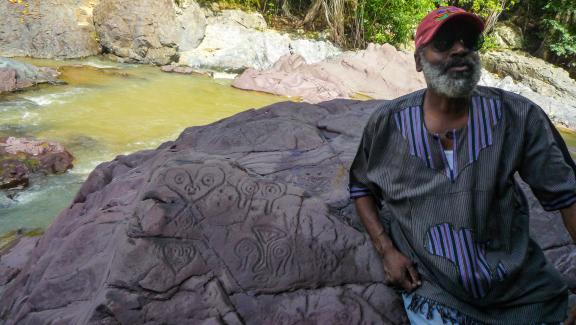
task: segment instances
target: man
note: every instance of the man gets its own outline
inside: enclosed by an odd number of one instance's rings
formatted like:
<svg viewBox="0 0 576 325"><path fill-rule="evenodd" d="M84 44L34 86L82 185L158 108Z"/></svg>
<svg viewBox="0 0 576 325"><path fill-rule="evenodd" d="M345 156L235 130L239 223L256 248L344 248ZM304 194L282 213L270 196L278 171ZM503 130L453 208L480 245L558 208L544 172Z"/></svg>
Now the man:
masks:
<svg viewBox="0 0 576 325"><path fill-rule="evenodd" d="M424 73L428 88L385 103L375 111L368 121L350 173L350 190L359 216L382 259L387 281L402 290L406 311L412 324L561 324L575 324L574 313L566 320L568 291L560 275L546 260L540 248L529 236L527 201L514 178L516 171L528 183L544 208L549 211L560 210L566 227L576 242L576 167L558 133L540 108L525 98L499 89L477 86L480 75L479 51L484 24L477 16L455 7L443 7L435 10L425 17L417 29L415 58L417 70Z"/></svg>

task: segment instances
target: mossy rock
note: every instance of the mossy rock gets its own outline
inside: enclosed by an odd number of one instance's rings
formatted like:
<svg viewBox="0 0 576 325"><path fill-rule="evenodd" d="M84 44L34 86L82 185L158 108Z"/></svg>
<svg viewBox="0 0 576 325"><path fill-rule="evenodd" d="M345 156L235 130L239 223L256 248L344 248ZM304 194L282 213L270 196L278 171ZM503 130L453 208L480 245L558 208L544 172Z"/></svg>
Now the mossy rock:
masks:
<svg viewBox="0 0 576 325"><path fill-rule="evenodd" d="M2 255L11 248L18 243L19 240L24 237L37 237L43 235L44 230L40 228L27 229L23 229L14 230L4 234L0 236L0 256Z"/></svg>

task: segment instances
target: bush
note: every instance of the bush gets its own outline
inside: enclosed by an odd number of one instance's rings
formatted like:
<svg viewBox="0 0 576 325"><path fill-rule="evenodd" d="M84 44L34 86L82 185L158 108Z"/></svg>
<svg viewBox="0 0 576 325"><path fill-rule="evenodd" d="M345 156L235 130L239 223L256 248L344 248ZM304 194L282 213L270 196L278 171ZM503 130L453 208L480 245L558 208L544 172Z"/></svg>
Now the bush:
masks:
<svg viewBox="0 0 576 325"><path fill-rule="evenodd" d="M368 42L383 43L390 43L394 45L398 45L406 43L412 38L415 28L421 19L430 11L436 7L436 3L431 0L417 0L413 1L395 0L367 0L361 2L358 14L358 18L361 22L363 30L363 39Z"/></svg>

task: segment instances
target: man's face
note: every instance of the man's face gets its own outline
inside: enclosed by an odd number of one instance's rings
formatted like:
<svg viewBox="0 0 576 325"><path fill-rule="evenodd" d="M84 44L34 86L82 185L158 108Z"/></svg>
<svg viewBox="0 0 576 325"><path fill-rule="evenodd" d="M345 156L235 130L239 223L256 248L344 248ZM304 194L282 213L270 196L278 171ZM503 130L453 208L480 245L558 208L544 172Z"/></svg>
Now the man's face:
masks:
<svg viewBox="0 0 576 325"><path fill-rule="evenodd" d="M460 23L456 21L449 21L441 27L432 41L416 52L416 57L417 70L423 72L428 87L437 93L447 97L454 98L466 97L470 95L480 78L481 72L480 60L477 52L480 35L472 29L469 25Z"/></svg>

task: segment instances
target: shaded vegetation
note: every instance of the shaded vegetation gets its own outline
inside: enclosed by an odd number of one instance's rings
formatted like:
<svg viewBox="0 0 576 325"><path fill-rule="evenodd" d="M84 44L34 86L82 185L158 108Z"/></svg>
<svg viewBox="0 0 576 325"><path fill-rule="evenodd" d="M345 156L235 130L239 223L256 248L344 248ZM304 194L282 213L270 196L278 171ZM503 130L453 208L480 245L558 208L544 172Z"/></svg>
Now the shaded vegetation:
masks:
<svg viewBox="0 0 576 325"><path fill-rule="evenodd" d="M527 1L520 1L512 13L511 19L522 27L525 36L525 46L527 51L548 61L564 67L570 71L572 77L576 79L576 1L572 0L529 0Z"/></svg>

